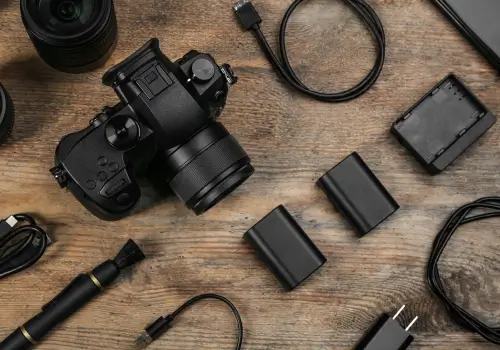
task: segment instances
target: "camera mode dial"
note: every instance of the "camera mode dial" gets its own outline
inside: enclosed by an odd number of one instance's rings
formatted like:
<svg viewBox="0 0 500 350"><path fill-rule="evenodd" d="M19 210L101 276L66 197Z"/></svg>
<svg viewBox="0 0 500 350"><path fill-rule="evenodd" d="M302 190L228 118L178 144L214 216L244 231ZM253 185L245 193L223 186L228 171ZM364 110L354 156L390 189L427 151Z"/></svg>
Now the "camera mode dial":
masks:
<svg viewBox="0 0 500 350"><path fill-rule="evenodd" d="M215 67L213 63L209 60L205 58L200 58L193 63L191 68L193 76L193 80L201 82L208 82L214 77L215 73Z"/></svg>
<svg viewBox="0 0 500 350"><path fill-rule="evenodd" d="M135 146L139 138L140 134L139 135L140 130L138 125L134 119L128 116L121 115L110 119L107 124L105 130L106 138L110 145L117 149L123 150L131 148Z"/></svg>

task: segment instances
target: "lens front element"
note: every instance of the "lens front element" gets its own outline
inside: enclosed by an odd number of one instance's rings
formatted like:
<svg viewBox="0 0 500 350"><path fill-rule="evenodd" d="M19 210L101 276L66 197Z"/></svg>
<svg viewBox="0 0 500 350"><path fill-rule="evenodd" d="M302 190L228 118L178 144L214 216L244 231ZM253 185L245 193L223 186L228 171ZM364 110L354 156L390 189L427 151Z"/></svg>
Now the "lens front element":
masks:
<svg viewBox="0 0 500 350"><path fill-rule="evenodd" d="M174 175L169 184L176 195L191 209L199 216L211 208L233 191L254 173L254 169L250 163L250 158L238 142L224 127L221 123L216 122L204 129L183 145L174 151L166 162Z"/></svg>
<svg viewBox="0 0 500 350"><path fill-rule="evenodd" d="M58 3L57 8L55 16L59 19L65 22L69 22L74 21L80 17L81 9L81 4L77 4L76 1L65 0Z"/></svg>

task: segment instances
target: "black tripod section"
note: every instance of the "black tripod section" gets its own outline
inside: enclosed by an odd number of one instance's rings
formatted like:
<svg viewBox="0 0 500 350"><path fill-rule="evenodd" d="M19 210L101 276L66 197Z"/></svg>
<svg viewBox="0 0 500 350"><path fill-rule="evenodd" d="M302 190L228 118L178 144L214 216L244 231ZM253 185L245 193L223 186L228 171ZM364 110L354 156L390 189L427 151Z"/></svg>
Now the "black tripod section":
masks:
<svg viewBox="0 0 500 350"><path fill-rule="evenodd" d="M43 307L41 312L16 330L8 337L0 343L0 350L26 350L31 349L39 342L55 327L67 319L104 290L108 286L117 279L123 269L127 267L131 266L145 258L144 254L134 241L129 240L113 260L108 260L99 265L87 274L80 274L50 302Z"/></svg>

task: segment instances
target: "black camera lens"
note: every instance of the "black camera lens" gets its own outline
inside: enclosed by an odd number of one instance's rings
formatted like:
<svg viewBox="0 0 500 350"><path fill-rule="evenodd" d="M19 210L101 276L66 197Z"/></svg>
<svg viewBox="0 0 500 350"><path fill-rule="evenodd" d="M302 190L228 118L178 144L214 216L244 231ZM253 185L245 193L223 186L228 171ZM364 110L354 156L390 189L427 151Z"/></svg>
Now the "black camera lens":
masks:
<svg viewBox="0 0 500 350"><path fill-rule="evenodd" d="M113 0L21 0L21 11L23 22L30 37L41 58L49 65L58 70L70 73L83 73L101 67L111 55L115 47L117 34L117 26Z"/></svg>
<svg viewBox="0 0 500 350"><path fill-rule="evenodd" d="M168 154L166 164L172 176L168 184L177 196L191 209L199 216L214 206L233 191L254 173L254 169L247 154L234 137L230 135L226 128L218 121L205 128L184 144Z"/></svg>
<svg viewBox="0 0 500 350"><path fill-rule="evenodd" d="M4 87L0 83L0 144L2 144L11 132L14 125L15 116L14 113L14 107L11 99Z"/></svg>

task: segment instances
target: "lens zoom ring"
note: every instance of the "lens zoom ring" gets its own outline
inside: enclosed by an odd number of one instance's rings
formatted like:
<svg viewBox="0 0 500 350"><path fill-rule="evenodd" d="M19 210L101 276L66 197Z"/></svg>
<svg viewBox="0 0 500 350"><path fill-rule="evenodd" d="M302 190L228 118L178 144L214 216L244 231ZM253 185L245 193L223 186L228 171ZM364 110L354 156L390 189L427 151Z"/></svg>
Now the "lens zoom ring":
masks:
<svg viewBox="0 0 500 350"><path fill-rule="evenodd" d="M232 136L227 136L200 154L179 172L170 182L170 186L179 198L185 203L227 169L241 159L248 156L244 150Z"/></svg>

